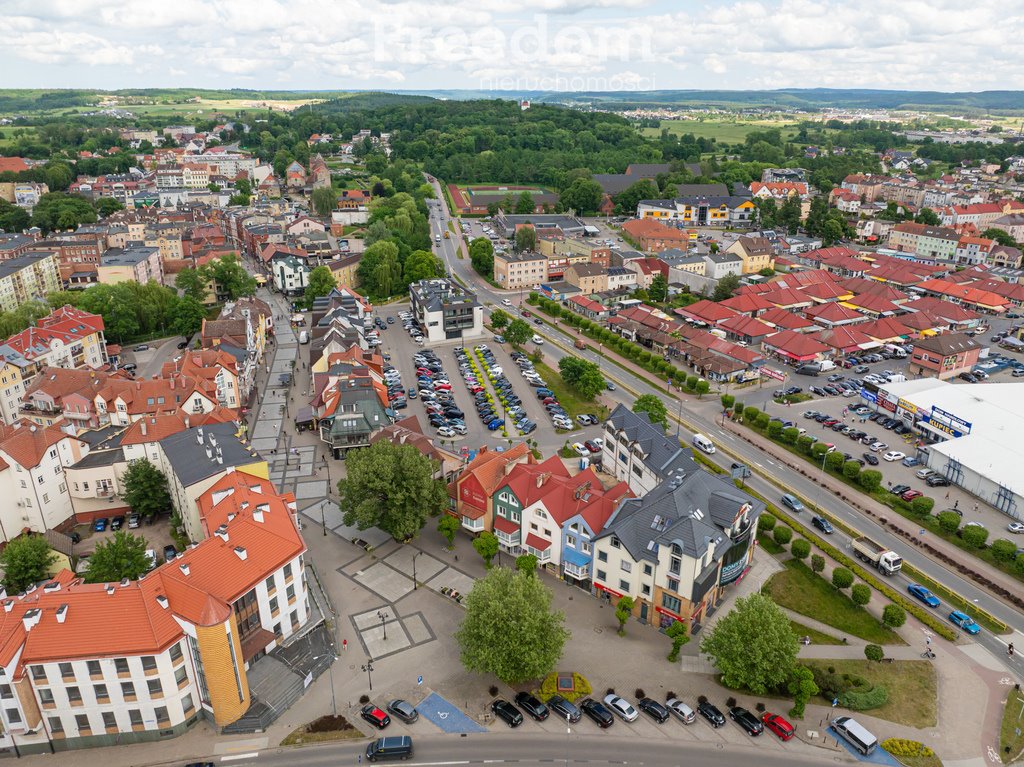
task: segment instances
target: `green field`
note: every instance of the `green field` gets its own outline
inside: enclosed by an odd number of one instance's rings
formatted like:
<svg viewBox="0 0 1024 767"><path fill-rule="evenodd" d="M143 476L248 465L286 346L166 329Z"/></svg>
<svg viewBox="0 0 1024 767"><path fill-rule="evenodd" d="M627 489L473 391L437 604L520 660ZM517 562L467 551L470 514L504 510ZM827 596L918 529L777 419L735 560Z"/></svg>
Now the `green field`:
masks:
<svg viewBox="0 0 1024 767"><path fill-rule="evenodd" d="M783 140L790 140L796 136L797 128L794 122L773 120L757 121L725 120L662 120L660 128L641 128L641 133L648 137L659 137L662 129L667 128L671 134L680 135L690 133L699 138L713 138L722 143L734 144L743 142L748 134L755 131L777 129L781 131Z"/></svg>

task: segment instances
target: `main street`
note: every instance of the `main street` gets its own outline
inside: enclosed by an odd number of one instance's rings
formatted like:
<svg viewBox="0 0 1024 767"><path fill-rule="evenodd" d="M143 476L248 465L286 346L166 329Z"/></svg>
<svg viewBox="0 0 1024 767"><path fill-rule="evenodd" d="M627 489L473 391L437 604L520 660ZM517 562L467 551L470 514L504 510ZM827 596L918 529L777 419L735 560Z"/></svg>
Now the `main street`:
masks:
<svg viewBox="0 0 1024 767"><path fill-rule="evenodd" d="M1024 679L1024 660L1019 656L1007 658L1006 645L1010 642L1024 648L1024 614L937 562L819 486L810 479L775 461L766 453L722 428L716 421L713 408L683 406L678 398L615 365L596 352L575 350L573 343L577 336L554 322L534 330L548 340L542 350L555 364L566 354L598 363L607 379L616 383L620 389L601 395L613 408L616 402L631 406L636 397L646 393L656 395L665 402L676 433L683 444L689 444L693 434L699 432L710 436L720 451L710 458L726 469L735 459L749 466L753 472L746 484L772 502L782 494L778 487L763 475L771 475L791 492L811 501L817 507L894 551L929 577L968 600L1013 628L1015 633L999 638L983 630L975 639L1018 679ZM434 180L438 200L430 201L432 234L441 233L439 252L451 274L473 289L487 311L496 308L505 297L518 304L520 293L496 290L474 273L468 258L459 259L455 253L462 234L443 239L449 216L440 185ZM833 544L851 553L850 537L838 530L832 537ZM902 592L911 581L901 574L891 578L892 585ZM810 533L809 514L807 519L798 518L798 523ZM944 617L952 608L938 607Z"/></svg>

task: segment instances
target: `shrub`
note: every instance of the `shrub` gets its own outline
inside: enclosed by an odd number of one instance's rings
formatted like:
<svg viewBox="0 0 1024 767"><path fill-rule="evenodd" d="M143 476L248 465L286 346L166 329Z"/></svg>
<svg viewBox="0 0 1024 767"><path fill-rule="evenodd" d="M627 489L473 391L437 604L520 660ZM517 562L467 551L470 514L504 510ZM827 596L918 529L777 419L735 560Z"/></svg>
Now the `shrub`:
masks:
<svg viewBox="0 0 1024 767"><path fill-rule="evenodd" d="M911 503L911 511L917 516L922 518L930 514L934 506L935 502L932 498L925 496L921 496L914 499Z"/></svg>
<svg viewBox="0 0 1024 767"><path fill-rule="evenodd" d="M698 703L706 703L708 698L704 695L699 695L697 701L698 699Z"/></svg>
<svg viewBox="0 0 1024 767"><path fill-rule="evenodd" d="M776 543L783 545L787 544L791 540L793 532L791 528L781 525L775 528L773 532L773 537Z"/></svg>
<svg viewBox="0 0 1024 767"><path fill-rule="evenodd" d="M770 438L777 440L781 437L783 430L783 426L781 422L772 420L767 424L767 433Z"/></svg>
<svg viewBox="0 0 1024 767"><path fill-rule="evenodd" d="M815 553L811 558L811 568L813 572L818 573L823 572L826 563L824 557Z"/></svg>
<svg viewBox="0 0 1024 767"><path fill-rule="evenodd" d="M961 520L960 515L953 511L943 511L937 515L937 520L940 527L943 531L951 534L956 532L959 527Z"/></svg>
<svg viewBox="0 0 1024 767"><path fill-rule="evenodd" d="M805 559L809 556L811 549L810 543L805 539L800 538L793 541L790 550L792 555L797 559L801 560Z"/></svg>
<svg viewBox="0 0 1024 767"><path fill-rule="evenodd" d="M792 445L796 443L799 436L799 430L795 427L788 427L783 429L781 436L783 442L787 444Z"/></svg>
<svg viewBox="0 0 1024 767"><path fill-rule="evenodd" d="M493 697L497 696L498 692L498 687L495 685L491 685L488 690L489 696Z"/></svg>
<svg viewBox="0 0 1024 767"><path fill-rule="evenodd" d="M832 574L832 583L836 588L841 590L848 588L852 585L854 578L853 574L849 569L842 567L837 567Z"/></svg>
<svg viewBox="0 0 1024 767"><path fill-rule="evenodd" d="M811 454L816 462L820 462L825 454L826 454L828 449L825 444L816 441L811 448Z"/></svg>
<svg viewBox="0 0 1024 767"><path fill-rule="evenodd" d="M637 688L634 692L635 698L639 700L640 699L647 697L644 690L641 688Z"/></svg>
<svg viewBox="0 0 1024 767"><path fill-rule="evenodd" d="M806 455L809 454L814 443L811 436L805 434L798 437L797 442L797 448Z"/></svg>
<svg viewBox="0 0 1024 767"><path fill-rule="evenodd" d="M360 704L364 704L369 703L369 696L365 694L360 696L359 701Z"/></svg>
<svg viewBox="0 0 1024 767"><path fill-rule="evenodd" d="M730 708L731 708L737 705L736 700L734 697L729 697L726 702L726 706Z"/></svg>
<svg viewBox="0 0 1024 767"><path fill-rule="evenodd" d="M685 386L687 390L691 391L695 390L697 384L700 379L697 375L688 375L685 381Z"/></svg>
<svg viewBox="0 0 1024 767"><path fill-rule="evenodd" d="M871 590L869 585L859 583L852 586L851 593L851 599L856 605L863 606L869 603L871 596Z"/></svg>
<svg viewBox="0 0 1024 767"><path fill-rule="evenodd" d="M758 702L755 707L755 708L759 713L763 713L766 709L766 705L762 702Z"/></svg>
<svg viewBox="0 0 1024 767"><path fill-rule="evenodd" d="M990 550L994 558L1000 562L1008 562L1012 561L1016 553L1016 544L1010 540L1004 539L996 539L990 546Z"/></svg>
<svg viewBox="0 0 1024 767"><path fill-rule="evenodd" d="M320 733L346 731L355 729L347 720L344 716L336 715L326 715L312 722L305 728L307 733Z"/></svg>
<svg viewBox="0 0 1024 767"><path fill-rule="evenodd" d="M885 626L894 629L901 627L906 621L906 612L903 608L896 604L889 604L884 607L882 621Z"/></svg>
<svg viewBox="0 0 1024 767"><path fill-rule="evenodd" d="M864 649L864 653L867 660L876 662L880 662L884 657L884 650L880 645L874 644L867 644Z"/></svg>
<svg viewBox="0 0 1024 767"><path fill-rule="evenodd" d="M854 460L849 460L844 463L842 467L842 472L844 477L852 481L856 481L861 471L860 464Z"/></svg>
<svg viewBox="0 0 1024 767"><path fill-rule="evenodd" d="M881 707L888 702L888 692L886 687L882 685L877 685L866 691L856 690L850 690L839 696L839 705L845 708L856 711L865 711Z"/></svg>
<svg viewBox="0 0 1024 767"><path fill-rule="evenodd" d="M756 417L755 421L755 425L759 430L763 430L767 427L771 420L771 416L770 416L765 412L760 412Z"/></svg>
<svg viewBox="0 0 1024 767"><path fill-rule="evenodd" d="M881 472L874 470L865 470L858 476L858 481L861 486L870 493L876 490L881 486L882 476Z"/></svg>
<svg viewBox="0 0 1024 767"><path fill-rule="evenodd" d="M929 758L934 757L934 753L931 749L919 742L914 740L899 738L889 738L881 742L882 747L893 756L913 758L918 757Z"/></svg>
<svg viewBox="0 0 1024 767"><path fill-rule="evenodd" d="M988 529L978 526L969 526L961 529L960 534L963 541L969 546L973 548L980 548L984 546L988 536Z"/></svg>
<svg viewBox="0 0 1024 767"><path fill-rule="evenodd" d="M843 454L837 450L826 456L825 462L827 467L832 471L837 472L841 470L845 462L845 458Z"/></svg>
<svg viewBox="0 0 1024 767"><path fill-rule="evenodd" d="M758 408L754 406L748 406L744 408L743 414L745 421L752 423L756 421L757 416L761 414L762 411Z"/></svg>
<svg viewBox="0 0 1024 767"><path fill-rule="evenodd" d="M724 410L732 408L735 403L735 396L727 394L723 394L719 397Z"/></svg>
<svg viewBox="0 0 1024 767"><path fill-rule="evenodd" d="M763 512L758 521L759 530L764 531L770 531L776 526L777 520L773 515L768 512Z"/></svg>

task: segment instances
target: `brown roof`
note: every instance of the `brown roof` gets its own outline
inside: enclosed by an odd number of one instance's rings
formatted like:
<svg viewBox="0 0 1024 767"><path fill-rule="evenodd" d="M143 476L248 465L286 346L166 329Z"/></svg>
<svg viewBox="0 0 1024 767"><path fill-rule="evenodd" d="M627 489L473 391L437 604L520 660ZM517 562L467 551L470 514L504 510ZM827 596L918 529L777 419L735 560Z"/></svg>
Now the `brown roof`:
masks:
<svg viewBox="0 0 1024 767"><path fill-rule="evenodd" d="M914 342L915 350L919 349L932 352L944 356L949 356L981 348L972 338L963 333L946 333L919 340Z"/></svg>
<svg viewBox="0 0 1024 767"><path fill-rule="evenodd" d="M40 427L34 424L29 425L17 424L11 432L9 427L5 427L4 432L9 435L0 442L0 449L24 468L32 468L38 466L43 457L50 448L65 439L77 439L54 427Z"/></svg>

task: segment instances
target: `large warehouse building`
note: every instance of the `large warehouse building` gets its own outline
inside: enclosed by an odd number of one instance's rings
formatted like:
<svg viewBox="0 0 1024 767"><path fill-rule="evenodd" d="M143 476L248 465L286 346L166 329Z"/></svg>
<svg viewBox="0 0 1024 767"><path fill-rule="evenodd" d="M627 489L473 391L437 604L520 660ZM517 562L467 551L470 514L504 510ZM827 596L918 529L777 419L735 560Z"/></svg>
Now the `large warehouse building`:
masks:
<svg viewBox="0 0 1024 767"><path fill-rule="evenodd" d="M883 385L874 396L862 391L862 397L879 410L888 411L914 429L921 439L918 456L931 469L1015 519L1024 519L1024 426L1024 383L954 384L931 377Z"/></svg>

